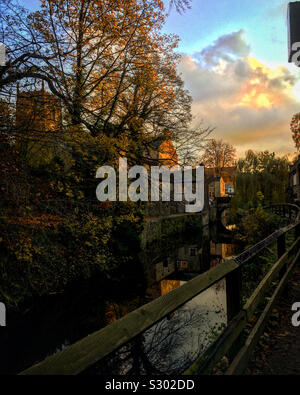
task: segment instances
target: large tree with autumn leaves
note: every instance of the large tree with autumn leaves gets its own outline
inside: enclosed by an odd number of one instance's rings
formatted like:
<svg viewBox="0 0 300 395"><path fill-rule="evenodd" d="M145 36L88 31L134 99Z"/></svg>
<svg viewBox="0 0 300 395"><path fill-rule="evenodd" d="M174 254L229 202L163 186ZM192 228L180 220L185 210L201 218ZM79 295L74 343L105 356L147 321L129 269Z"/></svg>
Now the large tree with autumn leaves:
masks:
<svg viewBox="0 0 300 395"><path fill-rule="evenodd" d="M143 206L131 203L101 204L94 198L97 182L95 176L97 168L103 164L115 165L120 154L126 155L133 163L147 160L147 150L153 148L167 136L173 140L184 162L191 161L197 153L197 147L203 144L201 137L208 137L210 128L189 129L191 100L176 72L179 57L174 51L177 44L177 37L162 35L160 31L166 16L162 0L42 0L39 11L30 13L18 5L15 0L3 0L0 4L0 41L5 43L7 50L7 63L0 71L0 89L1 103L0 126L1 138L0 173L2 198L0 204L0 269L5 280L0 288L0 299L16 307L33 296L60 292L77 279L88 278L97 273L104 277L127 272L134 264L139 245L139 237L143 223ZM61 100L64 118L63 125L59 130L19 130L14 123L17 88L39 94L42 83L47 90ZM34 150L22 149L34 144ZM174 6L180 6L181 1L173 1Z"/></svg>
<svg viewBox="0 0 300 395"><path fill-rule="evenodd" d="M50 91L61 99L65 112L65 126L78 129L88 130L92 136L103 135L110 138L118 152L124 152L124 141L135 141L139 146L139 151L143 152L156 140L163 137L167 132L181 146L184 142L191 117L190 107L191 99L176 71L179 58L174 51L177 45L177 37L160 34L166 15L163 2L159 0L129 0L125 2L120 0L43 0L39 12L29 13L19 7L11 0L4 0L6 7L1 7L2 36L0 40L6 44L9 61L0 73L0 88L9 90L16 81L26 85L38 79L46 82ZM190 2L172 1L178 10ZM203 131L198 129L194 134L201 137ZM128 155L132 150L132 144L129 145Z"/></svg>

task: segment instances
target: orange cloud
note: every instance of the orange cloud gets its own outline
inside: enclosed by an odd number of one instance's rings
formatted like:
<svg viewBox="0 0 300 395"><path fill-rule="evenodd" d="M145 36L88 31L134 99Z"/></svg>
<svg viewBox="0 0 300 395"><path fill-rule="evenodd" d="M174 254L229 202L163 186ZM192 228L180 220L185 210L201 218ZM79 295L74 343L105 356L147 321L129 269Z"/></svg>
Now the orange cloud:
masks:
<svg viewBox="0 0 300 395"><path fill-rule="evenodd" d="M247 80L242 89L240 100L240 105L252 107L257 109L262 108L271 108L269 107L280 105L281 102L285 100L285 97L292 97L292 91L291 93L292 86L289 81L281 81L280 90L276 89L276 84L274 87L270 86L269 82L276 81L276 79L280 79L284 74L284 70L281 66L274 70L267 67L254 58L248 57L246 60L253 71L254 77ZM263 76L266 78L261 78Z"/></svg>
<svg viewBox="0 0 300 395"><path fill-rule="evenodd" d="M220 39L213 45L192 56L184 55L179 69L187 88L191 93L194 100L193 107L193 112L197 119L203 119L205 123L216 128L215 137L224 139L236 146L239 156L243 156L247 149L274 151L278 154L288 154L294 152L295 150L289 126L292 116L300 110L300 81L283 65L267 65L246 53L247 48L243 42L241 31L226 37L226 49L224 44L225 40ZM295 95L297 84L299 84L299 94Z"/></svg>

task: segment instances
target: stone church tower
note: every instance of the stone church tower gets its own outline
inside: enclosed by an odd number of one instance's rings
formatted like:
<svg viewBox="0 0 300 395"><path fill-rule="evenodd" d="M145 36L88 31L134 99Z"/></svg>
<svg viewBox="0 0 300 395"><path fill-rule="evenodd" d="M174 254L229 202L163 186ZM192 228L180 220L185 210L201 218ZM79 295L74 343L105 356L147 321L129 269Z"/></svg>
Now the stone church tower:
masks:
<svg viewBox="0 0 300 395"><path fill-rule="evenodd" d="M41 90L22 92L18 90L17 94L16 113L16 126L18 130L26 131L39 132L59 131L61 129L62 121L62 112L61 103L59 99L50 93L45 91L43 86Z"/></svg>

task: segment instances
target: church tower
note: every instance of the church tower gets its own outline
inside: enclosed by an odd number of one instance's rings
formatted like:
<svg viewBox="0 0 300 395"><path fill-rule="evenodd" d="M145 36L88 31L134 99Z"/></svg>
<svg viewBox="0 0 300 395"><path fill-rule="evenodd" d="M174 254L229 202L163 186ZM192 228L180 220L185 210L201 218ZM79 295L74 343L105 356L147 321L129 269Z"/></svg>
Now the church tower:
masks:
<svg viewBox="0 0 300 395"><path fill-rule="evenodd" d="M62 114L61 103L59 99L45 90L43 85L41 90L29 91L17 91L16 116L16 126L18 130L34 132L41 132L58 131L61 129L62 121Z"/></svg>

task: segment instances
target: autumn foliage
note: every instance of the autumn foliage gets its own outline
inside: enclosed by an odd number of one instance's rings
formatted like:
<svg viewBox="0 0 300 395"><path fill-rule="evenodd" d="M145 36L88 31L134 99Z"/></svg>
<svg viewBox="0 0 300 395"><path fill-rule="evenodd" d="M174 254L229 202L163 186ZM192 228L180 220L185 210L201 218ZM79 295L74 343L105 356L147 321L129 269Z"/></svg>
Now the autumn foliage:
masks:
<svg viewBox="0 0 300 395"><path fill-rule="evenodd" d="M8 64L0 70L0 92L2 103L0 115L2 142L0 164L1 187L0 220L0 270L2 281L0 300L6 302L9 307L18 309L34 297L65 291L68 286L78 280L89 278L96 273L104 278L111 278L117 269L118 275L130 265L134 265L139 248L139 238L143 225L143 205L128 203L114 203L100 204L95 197L97 182L95 176L98 166L116 164L120 154L128 156L129 164L154 162L149 153L164 147L169 148L156 156L156 163L177 160L177 155L171 143L161 143L167 139L180 143L191 119L191 99L176 71L179 58L174 51L177 45L177 37L162 34L161 29L167 16L162 0L42 0L39 11L31 13L21 7L13 0L4 0L0 6L0 39L7 47Z"/></svg>
<svg viewBox="0 0 300 395"><path fill-rule="evenodd" d="M300 148L300 113L297 114L293 116L295 117L293 117L290 125L294 142L296 147L299 152Z"/></svg>

